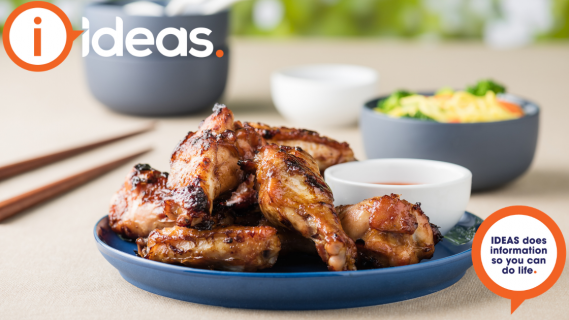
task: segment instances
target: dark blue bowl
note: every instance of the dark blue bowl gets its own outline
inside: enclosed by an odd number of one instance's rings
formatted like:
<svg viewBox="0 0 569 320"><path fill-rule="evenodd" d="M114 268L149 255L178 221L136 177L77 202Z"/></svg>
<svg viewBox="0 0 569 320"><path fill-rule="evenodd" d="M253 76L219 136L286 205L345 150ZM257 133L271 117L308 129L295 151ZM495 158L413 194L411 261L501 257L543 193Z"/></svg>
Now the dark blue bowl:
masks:
<svg viewBox="0 0 569 320"><path fill-rule="evenodd" d="M381 97L368 102L364 106L359 120L366 154L369 159L382 158L411 158L444 161L460 165L470 170L473 174L472 185L473 191L495 188L512 181L522 175L531 165L536 149L539 125L539 107L534 103L513 95L506 94L503 99L519 104L523 109L526 115L518 119L494 122L472 123L443 123L422 120L390 117L373 110L379 101L388 97ZM428 95L433 93L422 93Z"/></svg>
<svg viewBox="0 0 569 320"><path fill-rule="evenodd" d="M461 245L455 245L450 241L444 241L438 244L433 258L414 265L372 270L341 272L329 272L319 258L309 256L279 257L277 264L272 268L255 273L217 271L197 269L160 263L135 256L136 245L119 238L108 226L108 218L104 217L95 225L94 234L97 246L102 254L120 273L125 280L142 289L156 294L180 300L211 305L236 308L282 310L309 310L346 308L367 306L388 303L410 299L433 293L450 286L460 280L471 265L471 241ZM465 213L455 230L477 228L482 220L469 213Z"/></svg>
<svg viewBox="0 0 569 320"><path fill-rule="evenodd" d="M172 17L132 16L124 12L123 5L133 1L107 1L87 5L84 10L84 15L90 22L90 52L84 59L86 79L90 90L94 97L112 110L122 113L144 116L170 116L195 113L211 108L221 97L225 89L228 75L230 51L227 40L229 28L229 10L210 15L176 16ZM92 41L95 31L105 28L115 29L117 16L123 20L124 38L133 28L147 28L155 37L166 28L186 29L188 33L197 28L208 28L213 32L208 36L200 35L200 38L211 40L215 52L206 58L193 57L190 53L186 56L166 57L160 53L155 45L137 45L136 49L141 50L148 49L152 51L152 55L145 57L137 57L130 55L123 40L123 56L101 57L93 50ZM114 39L109 36L104 36L99 39L100 48L107 50L114 46ZM168 35L164 40L164 47L171 49L178 47L178 38ZM203 46L197 46L188 39L188 48L192 47L203 51ZM218 50L222 50L225 54L220 59L214 53ZM154 1L164 5L164 1Z"/></svg>

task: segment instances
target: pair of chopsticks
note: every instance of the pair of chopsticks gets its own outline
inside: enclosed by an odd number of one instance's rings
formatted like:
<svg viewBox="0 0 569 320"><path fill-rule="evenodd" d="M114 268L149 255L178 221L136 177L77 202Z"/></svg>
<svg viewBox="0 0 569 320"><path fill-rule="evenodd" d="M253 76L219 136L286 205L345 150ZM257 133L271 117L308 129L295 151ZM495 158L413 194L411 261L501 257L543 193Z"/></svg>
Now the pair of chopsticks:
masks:
<svg viewBox="0 0 569 320"><path fill-rule="evenodd" d="M68 191L86 183L97 177L114 169L126 163L135 158L152 150L152 148L148 148L137 152L62 179L49 184L0 202L0 221L4 220L38 204L42 203ZM155 126L154 122L143 128L128 133L65 150L22 161L12 164L0 167L0 181L28 171L53 163L108 144L134 136L153 130Z"/></svg>

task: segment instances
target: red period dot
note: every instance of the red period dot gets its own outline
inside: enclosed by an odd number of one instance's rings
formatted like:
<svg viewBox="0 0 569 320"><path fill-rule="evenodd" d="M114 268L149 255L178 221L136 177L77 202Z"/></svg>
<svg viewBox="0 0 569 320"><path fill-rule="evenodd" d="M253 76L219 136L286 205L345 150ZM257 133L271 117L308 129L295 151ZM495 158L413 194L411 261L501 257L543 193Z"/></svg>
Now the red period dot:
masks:
<svg viewBox="0 0 569 320"><path fill-rule="evenodd" d="M40 17L36 17L34 20L35 24L37 24L37 25L41 24L42 20Z"/></svg>
<svg viewBox="0 0 569 320"><path fill-rule="evenodd" d="M223 57L224 53L223 50L217 50L216 52L216 56L220 58Z"/></svg>
<svg viewBox="0 0 569 320"><path fill-rule="evenodd" d="M537 273L537 271L534 271L534 273Z"/></svg>

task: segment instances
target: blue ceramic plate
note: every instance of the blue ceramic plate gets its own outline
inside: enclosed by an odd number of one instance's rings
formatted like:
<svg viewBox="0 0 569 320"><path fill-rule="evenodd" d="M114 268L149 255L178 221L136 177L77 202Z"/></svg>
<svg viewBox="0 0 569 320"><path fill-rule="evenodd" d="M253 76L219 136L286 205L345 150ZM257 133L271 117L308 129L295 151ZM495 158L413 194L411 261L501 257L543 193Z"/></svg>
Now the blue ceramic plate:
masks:
<svg viewBox="0 0 569 320"><path fill-rule="evenodd" d="M124 241L111 231L106 216L99 220L94 229L94 234L98 248L107 261L117 268L124 279L139 288L163 296L196 303L235 308L283 310L309 310L360 307L395 302L414 298L430 294L448 287L460 280L472 264L471 255L472 238L482 220L474 215L466 212L459 223L447 234L448 238L437 245L433 258L414 265L372 270L341 272L328 272L323 262L317 257L306 256L280 257L273 268L254 273L233 272L205 270L165 264L140 258L135 255L136 246L134 242Z"/></svg>

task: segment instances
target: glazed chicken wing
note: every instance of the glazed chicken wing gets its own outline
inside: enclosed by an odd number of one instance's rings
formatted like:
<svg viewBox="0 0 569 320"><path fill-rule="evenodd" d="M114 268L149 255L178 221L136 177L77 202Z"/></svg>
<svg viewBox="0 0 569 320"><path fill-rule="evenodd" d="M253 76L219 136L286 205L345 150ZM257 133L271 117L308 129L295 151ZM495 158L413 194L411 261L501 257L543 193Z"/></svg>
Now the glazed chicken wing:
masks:
<svg viewBox="0 0 569 320"><path fill-rule="evenodd" d="M197 132L188 134L175 150L171 159L171 174L167 185L172 191L172 196L166 200L167 212L177 221L177 225L209 230L214 224L211 216L214 200L223 193L237 187L242 181L243 173L237 163L240 157L236 144L236 137L232 112L223 105L215 105L213 114L203 121Z"/></svg>
<svg viewBox="0 0 569 320"><path fill-rule="evenodd" d="M263 147L256 156L254 163L249 162L243 163L243 167L249 170L256 168L257 185L259 205L263 214L271 224L295 230L315 243L318 253L331 270L337 271L348 270L355 270L355 263L356 249L354 243L344 232L335 213L332 193L320 174L311 156L304 152L299 147L295 148L271 144Z"/></svg>
<svg viewBox="0 0 569 320"><path fill-rule="evenodd" d="M422 211L419 204L414 205L404 200L400 199L398 195L393 194L389 196L377 197L366 200L354 205L340 206L336 208L343 227L349 237L355 241L358 249L358 267L362 269L387 267L414 264L433 256L436 244L442 237L436 226L429 223L429 219Z"/></svg>
<svg viewBox="0 0 569 320"><path fill-rule="evenodd" d="M277 259L280 248L280 242L273 227L241 227L235 226L204 231L176 226L153 231L147 239L139 238L137 242L139 255L147 259L173 264L179 264L199 268L233 271L255 271L273 266Z"/></svg>
<svg viewBox="0 0 569 320"><path fill-rule="evenodd" d="M317 133L313 131L302 129L298 129L283 127L272 127L265 124L246 122L244 126L249 126L254 127L257 131L267 142L285 146L300 147L314 158L321 172L333 165L346 162L355 161L354 154L348 143L344 142L341 143L327 137L321 136Z"/></svg>
<svg viewBox="0 0 569 320"><path fill-rule="evenodd" d="M163 199L168 196L169 191L166 187L168 174L152 169L148 164L137 164L127 176L125 182L120 190L116 192L112 198L109 213L109 223L113 231L127 238L135 239L139 237L146 237L154 229L174 226L176 222L165 215Z"/></svg>

